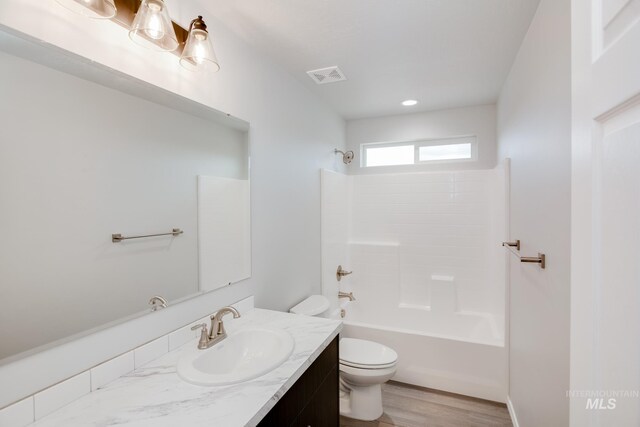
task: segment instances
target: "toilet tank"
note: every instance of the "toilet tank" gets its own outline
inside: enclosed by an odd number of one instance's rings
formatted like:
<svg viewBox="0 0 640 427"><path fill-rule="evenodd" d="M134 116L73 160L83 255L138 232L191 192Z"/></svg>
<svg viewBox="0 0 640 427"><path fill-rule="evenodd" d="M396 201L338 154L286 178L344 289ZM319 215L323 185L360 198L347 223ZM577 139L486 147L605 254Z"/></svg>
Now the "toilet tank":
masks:
<svg viewBox="0 0 640 427"><path fill-rule="evenodd" d="M330 303L328 299L322 295L312 295L293 307L289 310L291 313L304 315L309 316L330 317L329 309L330 307Z"/></svg>

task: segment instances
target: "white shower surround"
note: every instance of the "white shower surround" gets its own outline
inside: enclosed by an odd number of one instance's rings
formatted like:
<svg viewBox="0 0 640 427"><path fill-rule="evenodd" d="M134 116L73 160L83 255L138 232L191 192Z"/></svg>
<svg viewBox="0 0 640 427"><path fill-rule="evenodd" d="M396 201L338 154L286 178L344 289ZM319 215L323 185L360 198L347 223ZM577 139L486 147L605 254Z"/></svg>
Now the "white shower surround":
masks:
<svg viewBox="0 0 640 427"><path fill-rule="evenodd" d="M505 234L505 171L501 167L489 170L363 175L350 176L322 170L322 224L323 292L332 302L334 313L340 308L336 295L338 290L354 292L357 301L341 305L346 309L344 336L374 340L394 348L399 354L398 372L394 378L399 381L504 402L506 397L505 302L505 256L500 244ZM338 263L355 272L338 283L334 274Z"/></svg>

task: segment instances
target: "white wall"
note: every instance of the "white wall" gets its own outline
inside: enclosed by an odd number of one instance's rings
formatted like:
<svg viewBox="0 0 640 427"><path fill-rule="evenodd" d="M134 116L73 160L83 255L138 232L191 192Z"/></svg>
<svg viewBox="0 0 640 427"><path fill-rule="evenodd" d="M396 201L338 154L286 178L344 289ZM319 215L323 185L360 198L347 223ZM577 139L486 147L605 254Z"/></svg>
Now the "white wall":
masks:
<svg viewBox="0 0 640 427"><path fill-rule="evenodd" d="M543 270L532 264L521 264L512 256L510 267L510 398L520 427L551 426L566 426L569 422L569 402L565 394L569 387L569 303L570 290L571 97L570 0L542 0L538 10L499 98L498 107L498 156L511 158L511 191L510 195L511 239L522 240L521 253L526 256L542 252L547 255L547 269Z"/></svg>
<svg viewBox="0 0 640 427"><path fill-rule="evenodd" d="M347 121L347 142L348 148L356 153L356 158L348 168L349 174L364 174L435 170L491 169L496 165L496 105L482 105L477 106L410 114ZM413 166L360 168L360 145L364 143L389 142L398 142L447 137L477 135L479 149L477 161Z"/></svg>
<svg viewBox="0 0 640 427"><path fill-rule="evenodd" d="M113 23L86 19L70 13L53 1L29 0L5 0L0 3L0 24L22 32L217 109L233 114L250 122L252 197L252 279L164 311L151 321L148 316L131 323L68 345L51 353L0 367L0 383L15 385L10 389L2 387L0 407L19 397L92 366L103 359L171 330L179 322L186 323L205 314L206 307L217 307L255 293L257 306L285 310L309 294L320 292L320 186L318 169L323 168L341 168L333 152L334 147L344 148L344 120L320 102L292 77L273 64L270 60L244 43L213 16L205 16L223 69L215 75L191 73L182 69L174 55L144 50L131 42L125 30ZM168 1L174 18L184 26L201 11L190 2ZM75 355L72 362L68 357L69 351ZM28 375L33 380L21 382Z"/></svg>

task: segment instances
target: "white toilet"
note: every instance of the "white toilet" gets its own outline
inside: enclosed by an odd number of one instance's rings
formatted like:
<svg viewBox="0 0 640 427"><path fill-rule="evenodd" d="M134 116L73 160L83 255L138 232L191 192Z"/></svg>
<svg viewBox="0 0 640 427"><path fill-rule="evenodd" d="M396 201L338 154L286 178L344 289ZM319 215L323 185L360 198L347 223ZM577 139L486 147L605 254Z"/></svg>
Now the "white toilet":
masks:
<svg viewBox="0 0 640 427"><path fill-rule="evenodd" d="M381 393L381 385L393 377L396 371L397 359L397 354L393 349L375 342L352 338L341 338L339 348L340 392L340 415L356 419L370 421L379 418L383 412ZM291 313L312 316L331 317L328 311L330 304L326 297L319 295L313 295L290 309Z"/></svg>

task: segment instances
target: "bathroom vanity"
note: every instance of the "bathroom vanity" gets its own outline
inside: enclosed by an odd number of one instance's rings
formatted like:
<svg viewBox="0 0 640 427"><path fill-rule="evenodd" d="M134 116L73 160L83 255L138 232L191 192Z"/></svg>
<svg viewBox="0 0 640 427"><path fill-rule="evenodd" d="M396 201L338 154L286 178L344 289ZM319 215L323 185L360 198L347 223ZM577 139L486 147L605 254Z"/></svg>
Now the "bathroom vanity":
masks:
<svg viewBox="0 0 640 427"><path fill-rule="evenodd" d="M178 348L37 421L33 425L38 427L69 426L147 425L162 426L222 426L226 427L255 426L293 426L334 427L339 425L338 388L338 336L342 327L341 321L259 309L242 312L242 318L224 321L230 338L249 329L270 329L283 331L291 335L295 344L291 355L278 367L262 376L241 383L219 386L201 386L190 384L179 377L176 367L181 358L199 344L196 337Z"/></svg>
<svg viewBox="0 0 640 427"><path fill-rule="evenodd" d="M338 369L339 337L336 337L305 372L300 378L278 402L262 420L258 425L259 427L278 426L299 426L306 427L339 426L339 373Z"/></svg>

